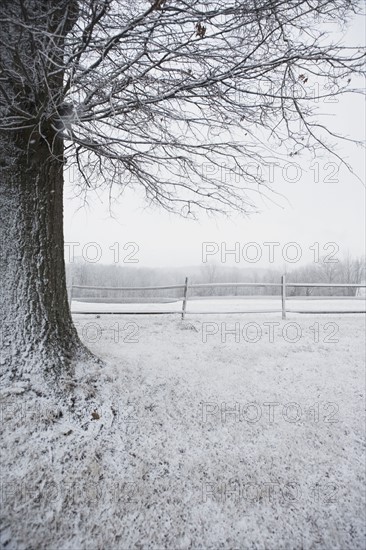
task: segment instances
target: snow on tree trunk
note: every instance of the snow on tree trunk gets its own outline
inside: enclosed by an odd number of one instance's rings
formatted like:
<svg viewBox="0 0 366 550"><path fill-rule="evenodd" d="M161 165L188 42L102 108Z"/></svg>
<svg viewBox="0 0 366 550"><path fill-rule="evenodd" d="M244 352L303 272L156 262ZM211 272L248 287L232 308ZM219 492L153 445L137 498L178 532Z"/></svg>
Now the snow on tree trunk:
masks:
<svg viewBox="0 0 366 550"><path fill-rule="evenodd" d="M51 153L46 139L40 136L17 133L17 137L3 146L0 152L0 219L2 250L0 263L1 269L1 310L2 346L3 350L2 369L10 369L13 375L22 376L25 370L41 369L52 370L57 376L69 365L74 354L81 345L71 319L67 296L63 247L63 143L55 137Z"/></svg>
<svg viewBox="0 0 366 550"><path fill-rule="evenodd" d="M52 373L58 377L71 373L72 360L80 349L86 351L79 339L71 319L66 290L63 237L63 182L64 148L60 116L63 107L64 51L64 39L76 20L78 3L68 0L28 0L24 2L15 0L4 4L4 17L0 29L0 55L3 77L0 98L0 118L3 122L0 138L0 223L2 252L0 262L1 286L0 290L1 356L1 369L2 383L6 385L6 377L20 379L35 378L37 374Z"/></svg>

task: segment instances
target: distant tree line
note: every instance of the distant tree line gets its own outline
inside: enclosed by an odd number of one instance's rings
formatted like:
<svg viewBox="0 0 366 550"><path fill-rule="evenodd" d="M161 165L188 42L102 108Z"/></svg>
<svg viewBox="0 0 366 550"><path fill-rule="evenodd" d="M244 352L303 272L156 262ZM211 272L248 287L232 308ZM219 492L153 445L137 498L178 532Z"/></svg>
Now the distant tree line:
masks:
<svg viewBox="0 0 366 550"><path fill-rule="evenodd" d="M161 268L145 267L111 264L89 263L78 257L74 262L66 265L68 287L72 285L106 287L147 287L177 285L182 285L188 275L190 284L207 283L278 283L283 273L282 269L230 266L217 263L206 263L201 266ZM341 260L332 263L321 261L297 267L293 265L287 267L286 279L288 283L338 283L359 284L365 281L365 258L352 256L348 252ZM158 298L163 301L181 297L184 289L114 291L99 289L73 289L73 297L88 300L104 298L111 302L125 301L154 300ZM191 289L190 296L225 296L276 295L280 294L280 287L215 287ZM356 296L357 288L336 288L288 287L288 296Z"/></svg>

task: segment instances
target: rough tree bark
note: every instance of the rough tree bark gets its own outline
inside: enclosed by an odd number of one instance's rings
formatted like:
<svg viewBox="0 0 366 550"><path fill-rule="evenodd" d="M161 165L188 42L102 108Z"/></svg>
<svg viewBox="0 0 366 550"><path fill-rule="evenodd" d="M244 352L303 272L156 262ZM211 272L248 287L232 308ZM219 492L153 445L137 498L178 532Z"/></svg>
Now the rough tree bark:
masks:
<svg viewBox="0 0 366 550"><path fill-rule="evenodd" d="M27 135L19 133L0 153L0 191L1 195L0 218L2 241L1 268L1 323L3 335L4 363L20 374L26 363L34 370L34 360L42 363L42 368L54 368L56 373L60 373L62 365L67 365L80 345L71 317L67 297L63 251L63 177L62 142L55 144L51 155L47 142L42 138L33 136L31 145Z"/></svg>
<svg viewBox="0 0 366 550"><path fill-rule="evenodd" d="M2 36L7 38L9 46L1 51L1 66L6 73L15 75L10 86L8 78L6 92L7 96L16 98L19 108L33 116L37 126L0 133L0 166L1 292L0 321L1 325L2 363L1 375L17 379L28 378L28 374L39 372L48 372L58 376L71 373L73 358L81 351L86 352L73 325L68 303L65 276L63 230L63 141L58 131L55 115L58 111L57 98L63 76L62 71L55 71L52 77L46 78L36 70L41 66L36 61L32 67L31 60L41 54L42 40L56 24L65 34L72 25L72 17L65 17L65 7L72 5L62 0L53 2L52 17L42 16L42 7L46 15L51 5L48 0L28 3L27 22L22 11L22 2L5 3L3 7L19 25L13 24L3 30ZM23 79L16 78L23 66L29 67L29 75L33 78L37 92L28 88ZM34 29L35 25L40 38L37 43L24 29L26 24ZM9 113L6 108L0 109L0 115L6 117ZM58 39L62 45L63 36L60 32ZM55 48L56 56L63 48Z"/></svg>

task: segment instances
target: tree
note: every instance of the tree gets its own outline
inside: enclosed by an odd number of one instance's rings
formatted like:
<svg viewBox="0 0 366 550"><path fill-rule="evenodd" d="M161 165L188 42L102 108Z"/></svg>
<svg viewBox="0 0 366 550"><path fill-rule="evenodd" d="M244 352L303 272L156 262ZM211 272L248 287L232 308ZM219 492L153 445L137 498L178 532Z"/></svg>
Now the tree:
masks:
<svg viewBox="0 0 366 550"><path fill-rule="evenodd" d="M0 10L0 146L2 255L1 260L1 322L5 353L4 363L7 375L28 377L30 372L47 370L59 376L72 370L73 361L82 347L72 323L67 298L63 252L62 201L64 170L79 169L81 191L108 185L121 191L128 185L141 185L147 200L191 218L200 210L227 211L233 208L248 213L255 211L255 195L269 190L265 181L246 167L249 161L263 164L274 157L267 147L271 138L274 151L285 148L290 156L327 146L326 129L316 118L313 87L318 87L317 97L335 96L350 90L350 76L362 72L362 51L332 42L328 21L343 22L357 11L357 3L346 0L299 0L291 3L280 0L135 0L2 0Z"/></svg>
<svg viewBox="0 0 366 550"><path fill-rule="evenodd" d="M336 284L339 280L339 261L336 257L333 261L326 261L326 257L322 257L321 260L317 266L318 276L318 280L331 284ZM320 294L328 295L330 296L339 294L339 288L328 287L323 290Z"/></svg>
<svg viewBox="0 0 366 550"><path fill-rule="evenodd" d="M346 283L355 284L361 284L363 280L365 271L365 259L361 257L357 258L353 258L350 252L351 251L347 251L344 258L340 263L340 271L342 282ZM346 296L356 296L358 288L346 288L344 292Z"/></svg>
<svg viewBox="0 0 366 550"><path fill-rule="evenodd" d="M201 268L202 280L203 283L213 283L217 282L218 274L218 266L217 262L213 261L209 261L203 264ZM210 288L206 288L207 295L211 295L217 294L218 289Z"/></svg>

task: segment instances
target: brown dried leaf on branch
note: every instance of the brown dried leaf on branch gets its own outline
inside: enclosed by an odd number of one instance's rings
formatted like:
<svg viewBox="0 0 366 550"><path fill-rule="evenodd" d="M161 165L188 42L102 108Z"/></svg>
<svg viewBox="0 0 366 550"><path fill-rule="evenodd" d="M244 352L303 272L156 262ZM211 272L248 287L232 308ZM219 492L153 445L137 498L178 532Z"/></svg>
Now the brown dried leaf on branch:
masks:
<svg viewBox="0 0 366 550"><path fill-rule="evenodd" d="M166 0L153 0L152 2L151 0L152 8L152 9L157 10L162 9L164 5L166 2Z"/></svg>
<svg viewBox="0 0 366 550"><path fill-rule="evenodd" d="M200 23L197 23L196 26L196 35L202 38L205 36L206 31L206 27Z"/></svg>

